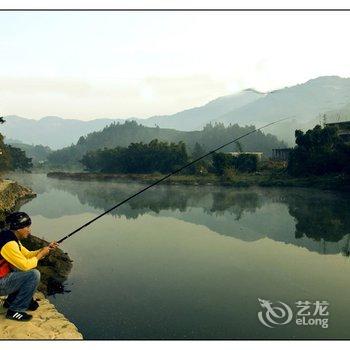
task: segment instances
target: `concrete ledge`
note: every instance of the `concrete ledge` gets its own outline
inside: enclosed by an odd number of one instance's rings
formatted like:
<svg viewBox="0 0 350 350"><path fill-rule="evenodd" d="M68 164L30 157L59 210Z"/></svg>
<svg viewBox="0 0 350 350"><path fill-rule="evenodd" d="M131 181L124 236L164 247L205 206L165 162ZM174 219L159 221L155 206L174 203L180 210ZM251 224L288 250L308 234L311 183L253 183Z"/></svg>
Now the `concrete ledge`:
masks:
<svg viewBox="0 0 350 350"><path fill-rule="evenodd" d="M35 294L35 299L38 299L40 306L36 311L27 312L33 316L32 320L25 322L20 322L6 319L5 316L7 310L1 306L5 297L0 297L0 339L21 339L25 340L30 339L48 339L46 340L55 339L83 339L83 337L74 324L67 320L64 315L58 312L54 306L46 299L42 293L39 292Z"/></svg>

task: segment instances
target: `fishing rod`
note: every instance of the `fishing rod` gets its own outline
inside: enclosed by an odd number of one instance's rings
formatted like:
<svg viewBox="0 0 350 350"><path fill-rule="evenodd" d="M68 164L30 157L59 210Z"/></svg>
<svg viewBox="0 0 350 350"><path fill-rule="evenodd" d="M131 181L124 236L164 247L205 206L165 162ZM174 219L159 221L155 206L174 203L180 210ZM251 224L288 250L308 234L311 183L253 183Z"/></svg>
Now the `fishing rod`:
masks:
<svg viewBox="0 0 350 350"><path fill-rule="evenodd" d="M61 243L73 235L94 222L108 213L122 205L137 196L144 192L150 188L155 186L175 174L180 172L184 169L190 166L208 156L229 145L241 139L262 129L290 118L291 117L287 117L267 124L257 129L255 129L241 136L218 147L198 158L170 173L146 187L125 199L114 206L83 225L79 227L64 237L57 241L57 243Z"/></svg>

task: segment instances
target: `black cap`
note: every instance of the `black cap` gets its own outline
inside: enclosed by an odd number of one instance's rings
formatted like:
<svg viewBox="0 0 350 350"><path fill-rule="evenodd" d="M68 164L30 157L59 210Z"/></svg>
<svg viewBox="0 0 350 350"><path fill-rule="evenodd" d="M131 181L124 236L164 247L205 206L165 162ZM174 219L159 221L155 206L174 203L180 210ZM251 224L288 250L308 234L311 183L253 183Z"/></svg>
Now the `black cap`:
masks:
<svg viewBox="0 0 350 350"><path fill-rule="evenodd" d="M8 224L10 230L17 230L31 225L31 220L29 216L26 213L22 212L15 212L6 216L6 224Z"/></svg>

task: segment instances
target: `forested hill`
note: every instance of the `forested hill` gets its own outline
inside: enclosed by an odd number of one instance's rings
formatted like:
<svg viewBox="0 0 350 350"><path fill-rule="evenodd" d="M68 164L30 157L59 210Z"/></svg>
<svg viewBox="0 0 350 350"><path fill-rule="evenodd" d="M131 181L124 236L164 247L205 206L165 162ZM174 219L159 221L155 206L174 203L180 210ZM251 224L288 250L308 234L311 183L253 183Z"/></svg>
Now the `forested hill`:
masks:
<svg viewBox="0 0 350 350"><path fill-rule="evenodd" d="M196 142L198 142L206 152L216 147L255 129L255 126L249 126L241 127L236 124L226 127L222 124L208 124L200 131L191 131L187 132L170 129L164 129L157 127L148 127L137 124L135 121L127 121L123 124L117 123L113 123L100 131L91 133L85 137L81 136L76 145L72 145L56 151L50 154L48 158L51 165L65 165L77 163L87 151L108 148L114 148L118 146L126 147L131 143L141 142L148 143L154 139L176 143L183 141L186 145L188 152L191 152ZM271 155L271 150L274 148L286 147L285 143L278 140L275 136L258 131L248 136L240 141L243 151L252 151L263 152L267 156ZM224 151L236 151L238 146L234 144L227 147Z"/></svg>

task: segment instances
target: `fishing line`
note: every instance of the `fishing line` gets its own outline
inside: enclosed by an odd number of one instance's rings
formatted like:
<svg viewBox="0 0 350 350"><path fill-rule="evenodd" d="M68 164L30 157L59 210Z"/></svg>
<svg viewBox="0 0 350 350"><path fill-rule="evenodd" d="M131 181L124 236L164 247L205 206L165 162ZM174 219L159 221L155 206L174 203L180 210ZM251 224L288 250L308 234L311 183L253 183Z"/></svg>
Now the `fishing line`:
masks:
<svg viewBox="0 0 350 350"><path fill-rule="evenodd" d="M285 120L290 119L290 116L267 124L259 128L253 130L239 137L220 146L198 158L194 160L174 171L166 175L160 179L139 191L120 202L114 206L83 225L79 227L64 237L57 241L57 243L61 243L73 235L94 222L108 213L122 205L150 188L155 186L173 175L180 172L184 169L190 166L208 156L229 145L241 139L262 129Z"/></svg>

